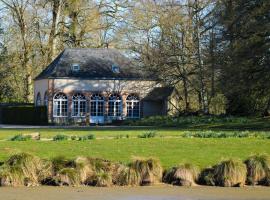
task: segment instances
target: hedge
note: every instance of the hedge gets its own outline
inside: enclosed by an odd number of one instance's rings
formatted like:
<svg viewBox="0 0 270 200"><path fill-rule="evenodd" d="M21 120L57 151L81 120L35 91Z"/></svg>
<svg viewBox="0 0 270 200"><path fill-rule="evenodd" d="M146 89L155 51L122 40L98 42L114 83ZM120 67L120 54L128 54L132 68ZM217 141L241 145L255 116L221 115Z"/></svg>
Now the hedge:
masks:
<svg viewBox="0 0 270 200"><path fill-rule="evenodd" d="M5 124L9 124L28 125L46 125L48 124L47 111L47 107L45 106L37 106L39 107L31 106L10 106L2 108L2 123Z"/></svg>

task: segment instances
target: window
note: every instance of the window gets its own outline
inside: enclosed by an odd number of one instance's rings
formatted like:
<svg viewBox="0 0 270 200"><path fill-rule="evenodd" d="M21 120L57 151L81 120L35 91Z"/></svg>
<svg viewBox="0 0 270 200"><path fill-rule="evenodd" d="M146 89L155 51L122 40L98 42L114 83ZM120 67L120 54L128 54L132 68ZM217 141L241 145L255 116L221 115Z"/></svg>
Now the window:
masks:
<svg viewBox="0 0 270 200"><path fill-rule="evenodd" d="M48 94L49 93L45 92L44 97L44 105L47 106L48 106Z"/></svg>
<svg viewBox="0 0 270 200"><path fill-rule="evenodd" d="M67 117L68 111L67 113L68 109L68 103L67 96L63 93L59 93L55 94L55 95L53 99L53 116L56 117Z"/></svg>
<svg viewBox="0 0 270 200"><path fill-rule="evenodd" d="M72 117L85 117L86 111L86 99L84 95L79 93L78 93L74 95L73 94L72 101Z"/></svg>
<svg viewBox="0 0 270 200"><path fill-rule="evenodd" d="M90 115L93 116L103 116L104 114L104 97L102 95L98 94L93 94L91 97L90 106L91 112L90 110Z"/></svg>
<svg viewBox="0 0 270 200"><path fill-rule="evenodd" d="M74 72L78 72L80 69L80 65L78 64L73 64L72 67L72 71Z"/></svg>
<svg viewBox="0 0 270 200"><path fill-rule="evenodd" d="M118 65L113 64L112 67L113 74L114 73L120 73L120 69Z"/></svg>
<svg viewBox="0 0 270 200"><path fill-rule="evenodd" d="M121 116L122 112L122 100L120 95L116 94L112 94L109 98L109 108L108 115L111 116L118 117L116 116Z"/></svg>
<svg viewBox="0 0 270 200"><path fill-rule="evenodd" d="M36 99L36 106L41 106L41 96L39 92L38 93Z"/></svg>
<svg viewBox="0 0 270 200"><path fill-rule="evenodd" d="M140 116L140 104L139 97L135 95L128 95L127 100L126 98L127 112L127 117L130 118L139 118Z"/></svg>

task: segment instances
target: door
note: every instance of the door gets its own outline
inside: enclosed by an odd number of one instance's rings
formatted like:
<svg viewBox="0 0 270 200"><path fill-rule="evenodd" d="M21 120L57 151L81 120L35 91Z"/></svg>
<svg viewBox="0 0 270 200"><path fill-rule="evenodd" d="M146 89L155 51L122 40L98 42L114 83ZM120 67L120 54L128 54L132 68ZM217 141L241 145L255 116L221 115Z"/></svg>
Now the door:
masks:
<svg viewBox="0 0 270 200"><path fill-rule="evenodd" d="M103 124L104 122L104 97L99 94L95 94L93 95L92 95L90 103L90 123L97 124Z"/></svg>

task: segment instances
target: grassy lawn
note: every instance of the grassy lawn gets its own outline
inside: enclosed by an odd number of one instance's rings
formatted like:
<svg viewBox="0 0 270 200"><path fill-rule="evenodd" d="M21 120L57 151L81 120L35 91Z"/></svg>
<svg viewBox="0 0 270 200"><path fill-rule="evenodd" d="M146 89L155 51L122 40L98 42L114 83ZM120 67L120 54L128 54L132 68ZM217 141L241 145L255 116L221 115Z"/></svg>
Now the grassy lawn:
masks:
<svg viewBox="0 0 270 200"><path fill-rule="evenodd" d="M125 139L106 139L86 141L61 141L57 142L53 141L28 141L22 142L0 141L0 161L6 159L9 155L20 152L29 152L44 158L50 158L61 155L71 158L75 157L79 155L85 156L98 157L118 161L127 162L134 156L141 156L145 157L152 156L160 159L164 167L170 167L183 162L188 162L193 163L201 167L205 167L210 165L215 164L223 159L230 158L237 158L244 159L255 153L266 153L270 154L270 139L240 138L212 139L190 138L153 138L147 139L131 138Z"/></svg>

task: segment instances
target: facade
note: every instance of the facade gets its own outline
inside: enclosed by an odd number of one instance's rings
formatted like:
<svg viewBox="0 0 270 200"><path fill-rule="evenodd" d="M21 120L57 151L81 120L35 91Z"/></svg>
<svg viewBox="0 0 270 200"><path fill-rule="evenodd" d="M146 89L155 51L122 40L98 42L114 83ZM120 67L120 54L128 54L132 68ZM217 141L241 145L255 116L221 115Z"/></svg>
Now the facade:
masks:
<svg viewBox="0 0 270 200"><path fill-rule="evenodd" d="M173 92L173 88L163 87L152 77L133 65L131 61L114 49L65 49L35 80L34 87L35 85L35 106L46 105L48 109L48 118L50 122L57 123L100 123L110 123L114 120L137 119L147 116L158 115L166 115L169 111L169 101L170 97Z"/></svg>

